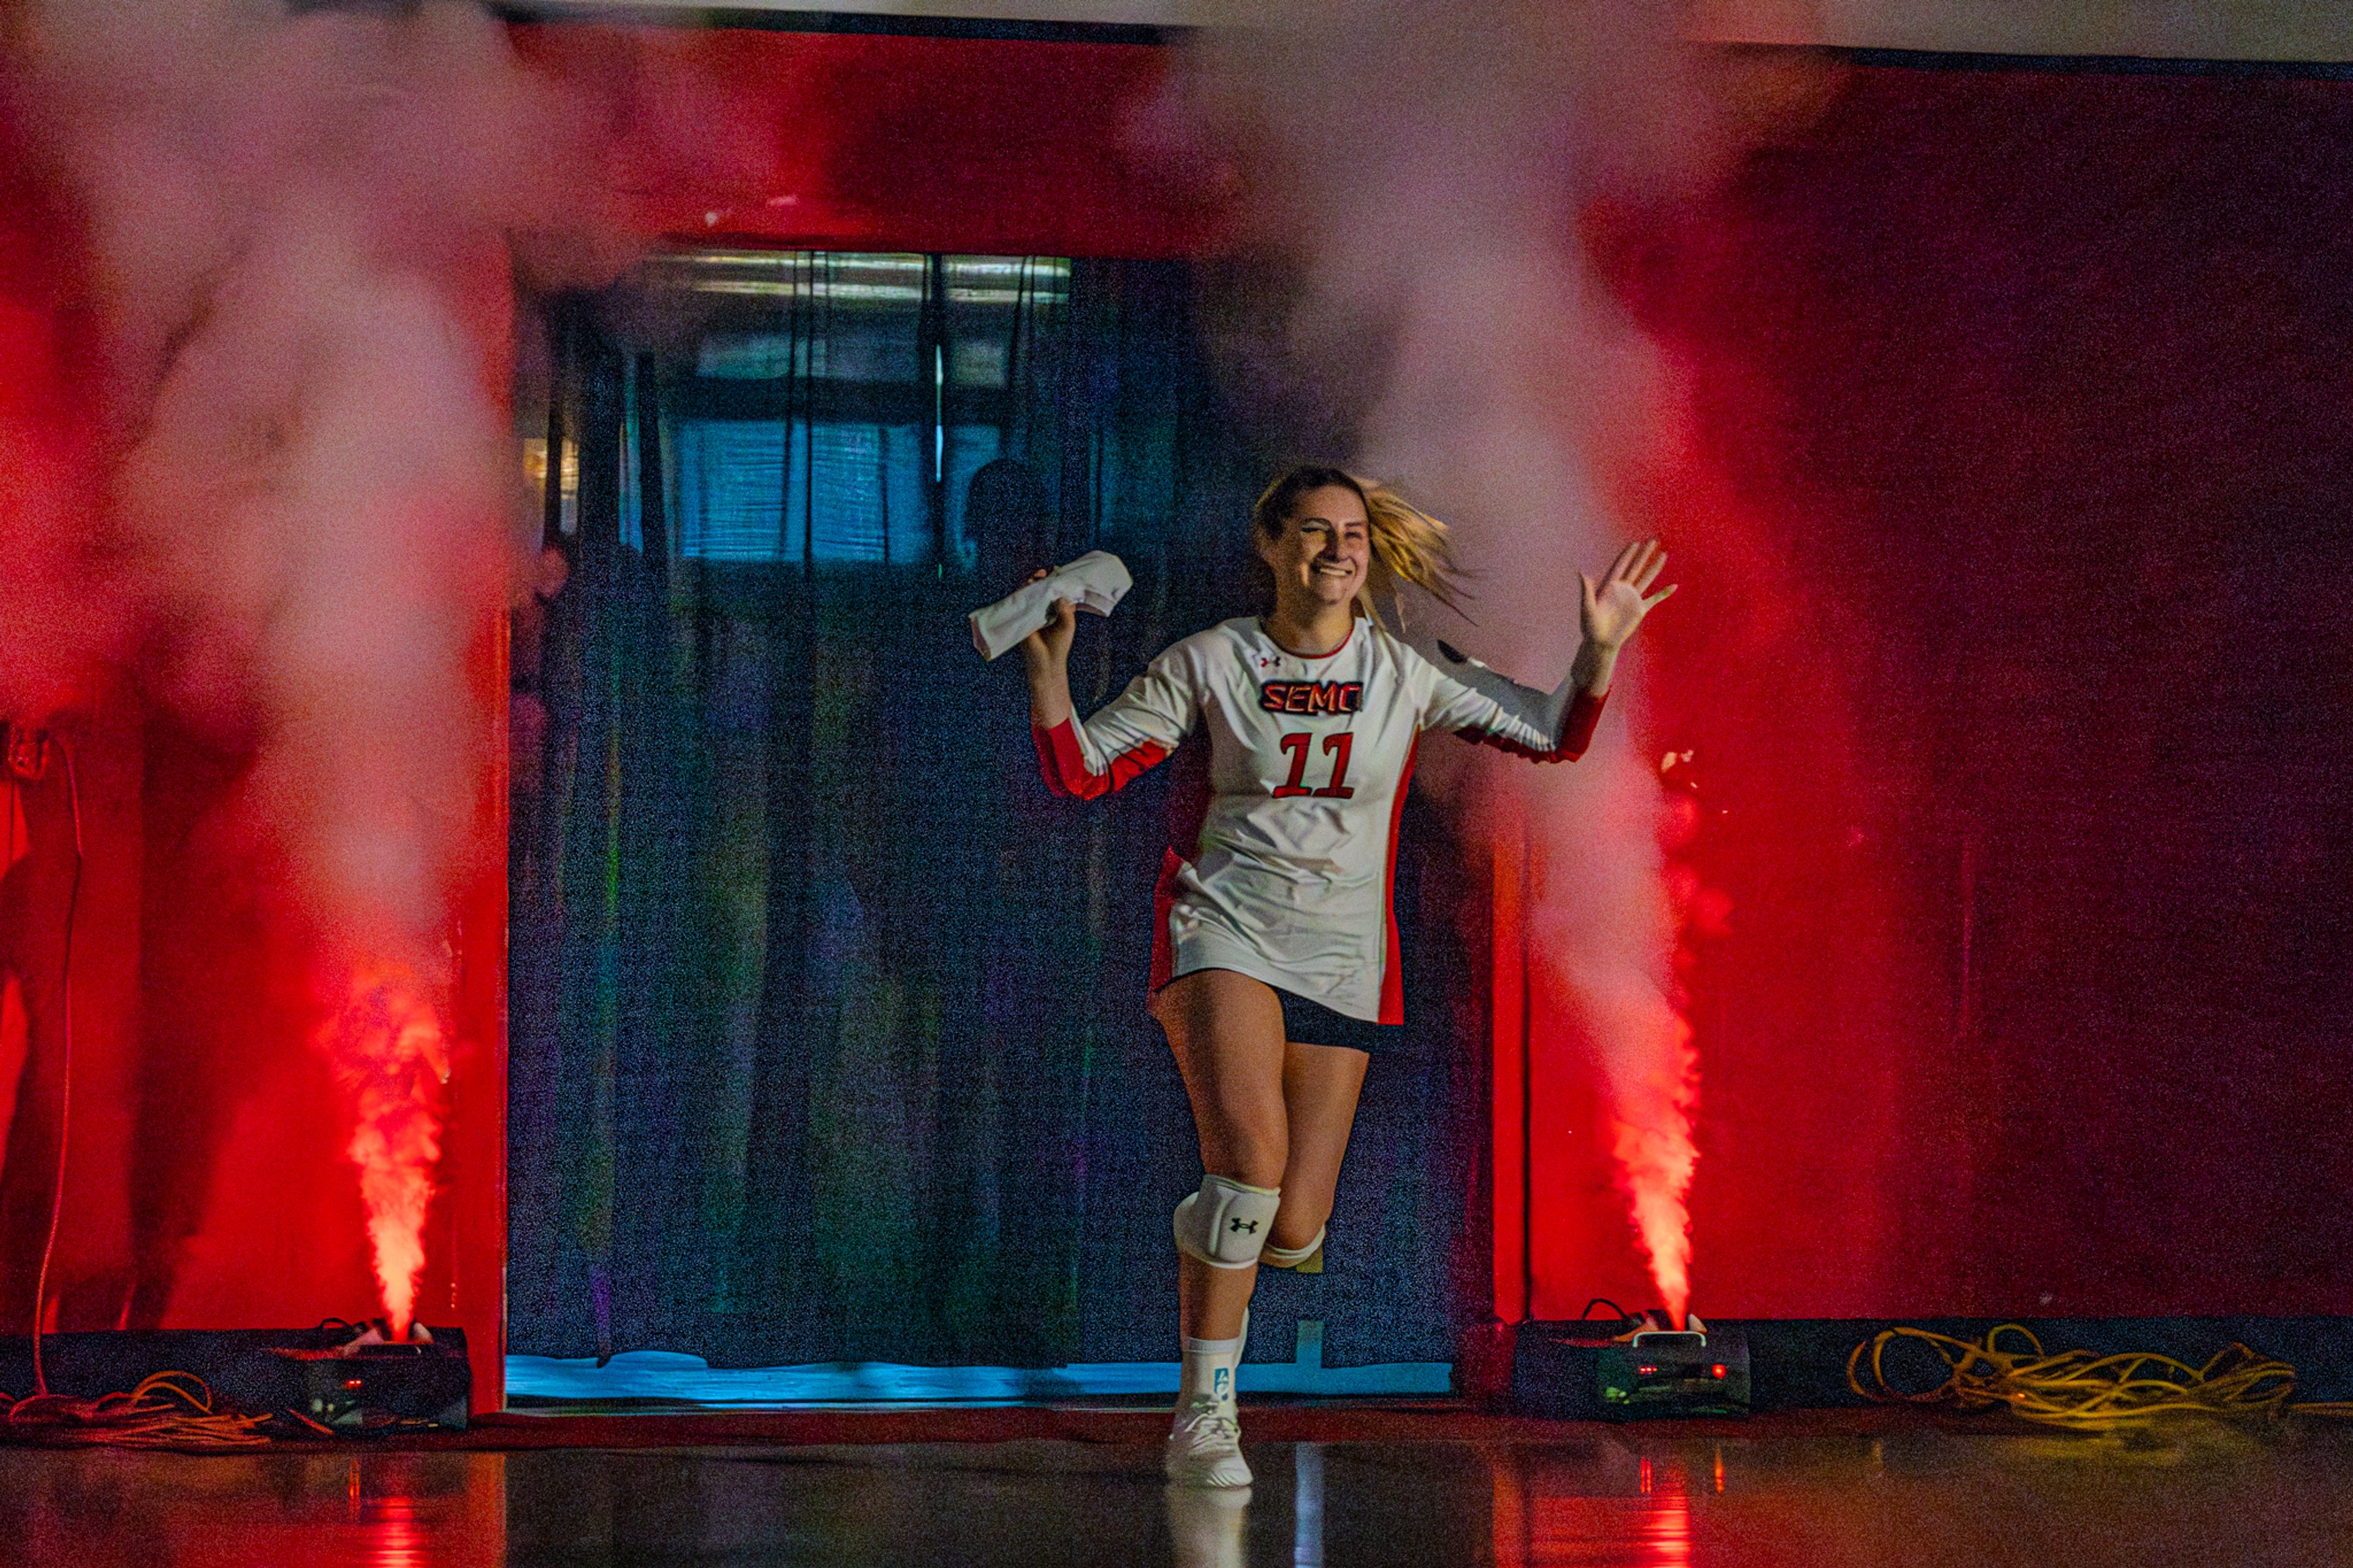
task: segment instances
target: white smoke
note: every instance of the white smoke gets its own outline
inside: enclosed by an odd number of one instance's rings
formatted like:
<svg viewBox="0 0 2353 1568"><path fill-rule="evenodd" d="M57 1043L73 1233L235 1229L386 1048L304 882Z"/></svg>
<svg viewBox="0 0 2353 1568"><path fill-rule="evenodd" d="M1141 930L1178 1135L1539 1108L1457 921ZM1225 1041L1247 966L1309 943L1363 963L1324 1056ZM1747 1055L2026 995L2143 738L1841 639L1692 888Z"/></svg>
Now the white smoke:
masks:
<svg viewBox="0 0 2353 1568"><path fill-rule="evenodd" d="M436 1154L454 902L488 852L485 788L503 692L491 690L491 639L529 536L507 414L516 241L534 256L608 268L628 253L607 165L622 138L610 104L586 100L517 58L505 30L477 5L448 0L290 12L279 0L35 0L20 8L11 86L47 159L87 225L111 427L103 514L31 546L92 624L120 628L108 655L140 668L150 691L222 745L251 752L240 807L276 857L279 902L298 915L322 969L322 1043L360 1120L353 1140L388 1310L406 1319Z"/></svg>
<svg viewBox="0 0 2353 1568"><path fill-rule="evenodd" d="M1325 404L1352 405L1362 416L1356 469L1392 481L1453 524L1472 583L1474 628L1419 614L1415 624L1534 685L1558 682L1578 642L1578 570L1599 574L1631 532L1604 493L1609 456L1636 445L1661 396L1650 347L1587 274L1575 235L1579 210L1603 178L1667 174L1695 127L1662 13L1640 5L1510 0L1467 5L1430 0L1345 0L1278 34L1224 31L1202 51L1197 89L1238 184L1247 245L1277 251L1304 269L1306 287L1290 322L1289 357L1303 376L1355 374L1366 357L1351 340L1386 344L1377 386L1318 388ZM1469 813L1472 824L1525 823L1536 878L1528 921L1533 957L1599 1052L1620 1173L1663 1300L1679 1318L1687 1297L1696 1058L1674 1003L1670 967L1679 930L1660 844L1662 794L1642 756L1609 731L1574 767L1482 760L1465 786L1515 796L1520 809ZM1641 727L1640 638L1612 689L1611 710Z"/></svg>

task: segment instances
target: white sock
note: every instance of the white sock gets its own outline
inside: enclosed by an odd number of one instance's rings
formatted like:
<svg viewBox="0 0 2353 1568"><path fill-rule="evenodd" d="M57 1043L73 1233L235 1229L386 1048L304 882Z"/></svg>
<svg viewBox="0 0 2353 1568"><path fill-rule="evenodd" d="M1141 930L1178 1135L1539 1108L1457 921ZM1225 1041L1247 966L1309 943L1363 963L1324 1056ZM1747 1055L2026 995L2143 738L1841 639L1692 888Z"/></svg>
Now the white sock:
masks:
<svg viewBox="0 0 2353 1568"><path fill-rule="evenodd" d="M1208 1401L1229 1408L1234 1405L1233 1376L1244 1343L1240 1338L1205 1340L1185 1337L1181 1339L1182 1359L1177 1406L1180 1413L1198 1402Z"/></svg>
<svg viewBox="0 0 2353 1568"><path fill-rule="evenodd" d="M1229 1339L1208 1340L1182 1336L1180 1385L1176 1405L1179 1415L1198 1401L1208 1401L1231 1413L1236 1405L1235 1377L1247 1339L1248 1322L1246 1314L1242 1335Z"/></svg>

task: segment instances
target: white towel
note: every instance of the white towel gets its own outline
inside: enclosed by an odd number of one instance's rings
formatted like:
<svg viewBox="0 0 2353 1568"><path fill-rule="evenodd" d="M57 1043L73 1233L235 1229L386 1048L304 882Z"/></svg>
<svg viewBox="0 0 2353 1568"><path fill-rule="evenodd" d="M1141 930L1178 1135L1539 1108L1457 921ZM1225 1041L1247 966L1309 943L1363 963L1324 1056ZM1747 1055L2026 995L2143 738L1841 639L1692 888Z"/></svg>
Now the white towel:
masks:
<svg viewBox="0 0 2353 1568"><path fill-rule="evenodd" d="M1070 600L1078 610L1107 616L1131 588L1132 578L1118 556L1094 550L968 616L974 644L985 659L994 660L1050 622L1051 605L1057 600Z"/></svg>

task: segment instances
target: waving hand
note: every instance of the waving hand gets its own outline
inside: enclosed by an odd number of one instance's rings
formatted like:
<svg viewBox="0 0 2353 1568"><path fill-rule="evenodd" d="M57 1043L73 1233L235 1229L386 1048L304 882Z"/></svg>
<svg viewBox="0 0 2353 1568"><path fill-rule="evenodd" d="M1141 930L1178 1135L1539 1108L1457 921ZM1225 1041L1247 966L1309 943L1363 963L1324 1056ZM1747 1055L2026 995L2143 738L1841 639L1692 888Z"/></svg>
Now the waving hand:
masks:
<svg viewBox="0 0 2353 1568"><path fill-rule="evenodd" d="M1631 637L1650 610L1674 594L1674 584L1651 592L1664 566L1665 553L1655 537L1625 545L1599 583L1581 574L1581 628L1585 640L1614 654Z"/></svg>

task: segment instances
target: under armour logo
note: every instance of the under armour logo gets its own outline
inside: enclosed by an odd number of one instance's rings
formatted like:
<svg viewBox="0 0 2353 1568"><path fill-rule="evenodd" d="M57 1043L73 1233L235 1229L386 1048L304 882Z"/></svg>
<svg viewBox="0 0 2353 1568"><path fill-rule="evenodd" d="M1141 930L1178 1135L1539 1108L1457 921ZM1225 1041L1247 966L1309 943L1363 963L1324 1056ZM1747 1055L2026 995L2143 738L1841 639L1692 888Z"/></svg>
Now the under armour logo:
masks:
<svg viewBox="0 0 2353 1568"><path fill-rule="evenodd" d="M1258 1222L1236 1217L1229 1221L1229 1231L1254 1233L1258 1227Z"/></svg>

